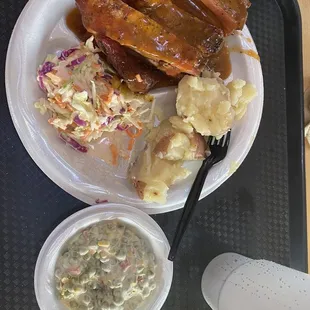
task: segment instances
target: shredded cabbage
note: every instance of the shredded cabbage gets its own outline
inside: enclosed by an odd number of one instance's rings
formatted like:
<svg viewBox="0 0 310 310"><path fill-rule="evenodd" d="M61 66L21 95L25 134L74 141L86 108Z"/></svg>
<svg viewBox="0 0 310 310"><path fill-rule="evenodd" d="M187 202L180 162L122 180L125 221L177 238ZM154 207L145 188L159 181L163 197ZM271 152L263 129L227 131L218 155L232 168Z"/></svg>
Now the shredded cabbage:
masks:
<svg viewBox="0 0 310 310"><path fill-rule="evenodd" d="M94 46L94 38L92 37L88 40L77 47L67 50L61 52L56 55L48 55L45 61L38 69L37 79L41 89L46 92L46 98L39 99L34 105L42 114L50 114L49 123L55 127L62 135L68 137L66 141L75 141L81 145L86 144L101 137L104 132L109 132L123 128L128 128L134 126L140 129L144 120L140 117L145 115L147 111L151 111L151 106L153 101L153 97L149 95L138 95L131 92L120 80L115 74L114 70L101 60L98 54L100 50Z"/></svg>

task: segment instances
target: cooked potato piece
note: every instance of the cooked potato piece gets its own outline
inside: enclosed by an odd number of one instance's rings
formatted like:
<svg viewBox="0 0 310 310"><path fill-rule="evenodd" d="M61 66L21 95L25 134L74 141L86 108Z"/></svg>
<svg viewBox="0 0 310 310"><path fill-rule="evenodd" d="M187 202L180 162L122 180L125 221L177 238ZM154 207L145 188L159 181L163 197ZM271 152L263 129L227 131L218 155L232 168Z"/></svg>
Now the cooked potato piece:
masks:
<svg viewBox="0 0 310 310"><path fill-rule="evenodd" d="M186 134L192 134L194 131L193 127L189 124L184 122L179 116L173 116L169 118L169 121L174 129L175 129Z"/></svg>
<svg viewBox="0 0 310 310"><path fill-rule="evenodd" d="M151 145L151 149L153 154L162 159L173 160L182 160L184 156L186 151L190 148L190 141L186 134L179 132L173 128L169 120L165 120L157 127L152 129L146 139Z"/></svg>
<svg viewBox="0 0 310 310"><path fill-rule="evenodd" d="M183 161L170 161L161 159L153 154L149 145L147 147L140 155L129 171L129 176L140 198L147 202L166 203L167 192L170 186L181 180L185 179L191 172L182 167Z"/></svg>
<svg viewBox="0 0 310 310"><path fill-rule="evenodd" d="M257 96L257 91L255 87L251 84L247 84L245 81L238 79L228 83L227 87L230 91L231 100L233 108L234 109L236 114L235 117L236 120L240 120L245 114L247 109L248 104Z"/></svg>
<svg viewBox="0 0 310 310"><path fill-rule="evenodd" d="M129 177L135 187L139 197L145 201L150 202L165 203L169 187L177 182L186 178L190 173L188 170L182 167L184 160L190 160L205 159L208 148L204 138L193 130L192 126L182 121L181 117L175 116L168 120L164 120L158 127L152 129L146 138L147 143L147 147L137 159L129 171Z"/></svg>
<svg viewBox="0 0 310 310"><path fill-rule="evenodd" d="M167 193L169 189L169 188L164 182L157 180L149 180L143 181L132 179L134 187L136 188L137 193L140 198L141 199L147 202L165 203L167 198Z"/></svg>
<svg viewBox="0 0 310 310"><path fill-rule="evenodd" d="M209 146L206 142L205 138L200 134L195 132L190 138L190 149L188 153L187 151L187 156L185 156L186 160L202 160L209 156L211 153L209 147Z"/></svg>
<svg viewBox="0 0 310 310"><path fill-rule="evenodd" d="M214 136L219 138L225 134L232 126L235 119L238 120L244 116L248 105L254 98L257 94L256 88L242 80L236 80L229 83L226 87L221 79L217 78L201 77L185 76L179 83L176 107L178 115L187 123L192 125L197 132L204 136Z"/></svg>
<svg viewBox="0 0 310 310"><path fill-rule="evenodd" d="M200 160L205 158L208 153L208 147L204 138L193 130L192 126L183 122L180 117L176 116L162 122L158 127L152 129L150 133L147 137L147 140L151 145L152 152L158 157L162 159L177 161L178 160Z"/></svg>
<svg viewBox="0 0 310 310"><path fill-rule="evenodd" d="M190 147L190 141L188 137L184 134L182 133L174 133L173 135L167 136L162 137L156 145L154 149L153 148L153 153L158 157L164 159L177 161L175 160L181 160L185 157L187 149L191 148Z"/></svg>
<svg viewBox="0 0 310 310"><path fill-rule="evenodd" d="M235 115L235 113L230 102L230 92L220 80L215 78L198 78L189 76L185 76L179 83L176 107L178 115L183 118L185 122L190 123L195 128L197 132L205 136L222 136L231 128Z"/></svg>

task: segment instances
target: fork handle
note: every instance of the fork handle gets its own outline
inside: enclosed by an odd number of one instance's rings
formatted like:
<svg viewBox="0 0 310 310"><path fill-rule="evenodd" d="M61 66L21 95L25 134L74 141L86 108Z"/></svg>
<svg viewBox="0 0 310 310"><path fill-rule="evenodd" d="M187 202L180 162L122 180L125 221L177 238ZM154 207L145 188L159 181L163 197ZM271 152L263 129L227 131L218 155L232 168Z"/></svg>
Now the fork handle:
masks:
<svg viewBox="0 0 310 310"><path fill-rule="evenodd" d="M183 212L180 220L177 227L176 232L170 251L168 258L171 262L175 259L178 248L183 236L195 210L195 207L198 201L205 182L205 180L211 167L214 165L214 158L211 154L208 158L204 160L200 168L193 184L191 190L184 206Z"/></svg>

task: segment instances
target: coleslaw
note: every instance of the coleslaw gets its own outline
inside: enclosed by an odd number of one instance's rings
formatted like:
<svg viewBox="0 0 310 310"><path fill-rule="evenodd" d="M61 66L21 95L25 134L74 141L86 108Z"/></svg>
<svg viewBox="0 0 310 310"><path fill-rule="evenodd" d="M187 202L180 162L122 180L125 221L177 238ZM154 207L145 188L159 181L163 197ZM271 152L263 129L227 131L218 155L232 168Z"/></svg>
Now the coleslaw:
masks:
<svg viewBox="0 0 310 310"><path fill-rule="evenodd" d="M57 129L62 140L78 151L87 152L88 143L101 137L104 132L111 132L117 130L128 130L131 126L141 130L144 123L149 122L154 100L152 96L136 94L130 91L127 87L118 77L112 68L107 65L99 56L100 50L94 46L94 37L92 37L77 47L63 51L55 55L48 55L44 62L39 68L37 74L37 80L40 87L46 94L46 98L41 98L33 105L43 114L49 114L48 122Z"/></svg>

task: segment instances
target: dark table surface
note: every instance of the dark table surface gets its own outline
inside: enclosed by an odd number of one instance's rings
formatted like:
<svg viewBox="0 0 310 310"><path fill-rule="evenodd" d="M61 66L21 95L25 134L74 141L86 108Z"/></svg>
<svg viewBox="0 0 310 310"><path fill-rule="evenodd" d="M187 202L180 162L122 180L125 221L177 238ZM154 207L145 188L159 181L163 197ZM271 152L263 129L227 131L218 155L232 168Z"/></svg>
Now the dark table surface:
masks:
<svg viewBox="0 0 310 310"><path fill-rule="evenodd" d="M200 286L201 276L208 262L218 254L228 251L233 251L255 258L264 258L288 265L294 264L290 240L290 227L287 118L284 46L284 21L281 11L274 0L253 0L253 5L250 11L248 25L256 43L261 57L265 83L265 100L263 117L258 135L247 158L235 174L215 192L200 202L193 219L183 240L182 245L174 265L174 279L170 294L163 309L201 310L209 308L203 299ZM54 184L42 173L29 156L20 141L11 121L4 88L4 71L6 50L14 25L27 0L1 0L0 5L0 72L0 113L1 117L0 128L0 237L1 242L0 259L0 309L16 309L31 310L38 309L33 288L33 276L36 260L42 244L51 232L64 218L87 206L66 193ZM154 216L171 242L181 210L167 214ZM305 270L305 263L293 266Z"/></svg>

